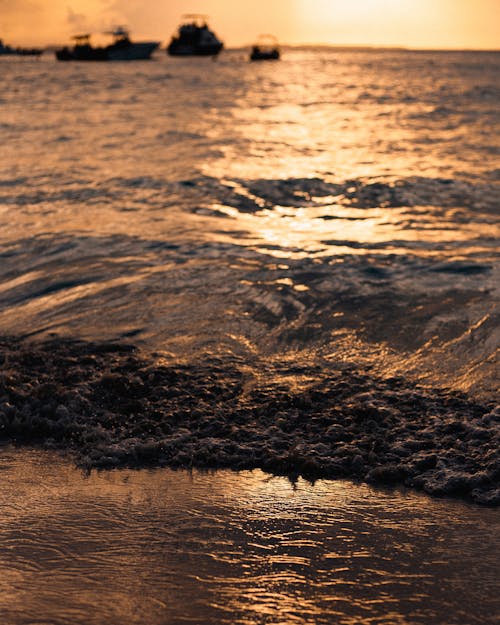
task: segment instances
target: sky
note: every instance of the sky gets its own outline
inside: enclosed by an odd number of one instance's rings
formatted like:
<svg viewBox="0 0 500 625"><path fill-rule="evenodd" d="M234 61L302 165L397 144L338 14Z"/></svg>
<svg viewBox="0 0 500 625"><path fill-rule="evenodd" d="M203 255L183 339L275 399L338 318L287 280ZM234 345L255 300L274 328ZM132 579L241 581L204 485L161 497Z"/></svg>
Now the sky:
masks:
<svg viewBox="0 0 500 625"><path fill-rule="evenodd" d="M282 43L307 44L399 46L415 48L455 48L500 49L500 0L0 0L0 38L14 45L35 45L64 43L71 35L84 32L102 32L118 24L129 25L134 39L145 38L166 42L176 28L183 13L203 13L210 16L210 25L229 47L250 44L260 33L273 33Z"/></svg>

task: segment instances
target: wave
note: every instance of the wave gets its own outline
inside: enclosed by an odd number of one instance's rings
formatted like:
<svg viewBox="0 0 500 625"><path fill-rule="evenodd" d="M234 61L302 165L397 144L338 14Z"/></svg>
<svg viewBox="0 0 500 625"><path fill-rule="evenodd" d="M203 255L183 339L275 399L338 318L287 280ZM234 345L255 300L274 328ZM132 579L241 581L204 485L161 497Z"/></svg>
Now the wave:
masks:
<svg viewBox="0 0 500 625"><path fill-rule="evenodd" d="M22 201L62 206L63 214L77 231L49 232L54 217L42 218L39 208L28 205L42 221L35 233L5 240L1 253L0 320L5 333L42 338L52 332L94 340L121 340L136 336L143 346L169 345L173 352L181 348L194 353L210 339L231 350L275 353L304 350L316 353L350 353L350 357L370 360L380 373L387 367L438 386L444 385L491 397L496 388L498 344L498 184L449 178L416 177L335 181L327 177L276 179L221 179L202 175L170 182L159 176L119 176L91 184L76 179L57 189L51 177L6 179L0 185L0 193L23 210ZM122 211L135 209L133 218L122 219ZM101 232L94 231L94 222L103 226Z"/></svg>
<svg viewBox="0 0 500 625"><path fill-rule="evenodd" d="M356 179L336 182L323 178L300 178L247 180L243 179L223 180L204 176L183 181L179 184L185 188L200 192L211 200L217 200L244 212L257 212L266 208L271 209L277 206L297 207L326 204L362 208L390 208L424 206L477 208L488 211L498 211L498 185L494 183L476 183L461 179L414 176L400 179Z"/></svg>
<svg viewBox="0 0 500 625"><path fill-rule="evenodd" d="M107 178L99 181L78 179L65 181L64 185L57 184L58 178L45 175L39 177L6 179L0 179L0 189L10 190L0 197L1 203L22 207L27 204L33 205L52 202L78 203L120 201L136 195L148 206L148 193L158 208L171 195L177 196L181 194L187 201L192 193L204 198L206 205L217 201L236 208L243 212L254 212L278 206L301 207L326 203L361 208L390 208L424 206L476 208L496 212L498 208L498 173L495 169L489 175L491 182L478 182L457 178L437 178L418 176L385 179L381 178L361 178L337 182L324 177L272 179L223 179L207 176L199 176L174 182L162 177L142 176ZM16 186L23 191L16 193ZM164 195L158 197L160 190Z"/></svg>
<svg viewBox="0 0 500 625"><path fill-rule="evenodd" d="M481 504L500 505L499 475L500 406L474 401L459 393L413 385L401 377L381 379L367 371L339 361L329 367L303 366L293 362L262 360L254 370L234 359L206 358L188 364L144 357L131 346L54 340L39 344L23 344L5 337L0 344L0 429L3 440L42 445L72 452L82 467L152 466L249 469L256 468L294 478L355 478L378 484L405 484L433 495L459 496Z"/></svg>

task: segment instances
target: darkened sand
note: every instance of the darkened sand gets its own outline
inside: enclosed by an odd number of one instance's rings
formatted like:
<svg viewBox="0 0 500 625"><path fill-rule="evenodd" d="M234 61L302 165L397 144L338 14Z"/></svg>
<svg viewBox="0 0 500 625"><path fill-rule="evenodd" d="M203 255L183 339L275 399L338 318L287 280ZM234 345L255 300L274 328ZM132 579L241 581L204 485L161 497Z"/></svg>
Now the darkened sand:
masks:
<svg viewBox="0 0 500 625"><path fill-rule="evenodd" d="M319 481L313 486L300 478L294 486L284 477L269 477L259 471L201 473L170 469L94 471L87 475L53 453L5 448L0 449L0 621L6 625L179 625L183 622L208 625L312 624L367 625L492 625L500 619L498 551L500 546L500 518L497 510L481 508L457 501L440 501L406 490L387 491L344 481Z"/></svg>
<svg viewBox="0 0 500 625"><path fill-rule="evenodd" d="M344 363L302 366L292 361L262 359L252 367L235 357L219 358L205 356L184 364L141 354L131 346L56 340L30 345L5 338L0 344L0 427L3 440L70 451L81 467L144 467L260 469L270 473L315 480L321 478L353 478L376 484L402 484L436 495L458 496L482 504L498 505L500 501L500 409L491 402L483 402L450 390L428 388L398 377L382 378L367 369Z"/></svg>

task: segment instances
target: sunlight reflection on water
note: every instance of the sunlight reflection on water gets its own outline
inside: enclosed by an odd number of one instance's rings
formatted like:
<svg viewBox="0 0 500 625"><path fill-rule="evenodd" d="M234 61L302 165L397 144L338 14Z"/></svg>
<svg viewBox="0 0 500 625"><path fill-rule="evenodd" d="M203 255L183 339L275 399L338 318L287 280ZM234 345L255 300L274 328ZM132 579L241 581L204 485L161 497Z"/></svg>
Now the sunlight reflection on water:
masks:
<svg viewBox="0 0 500 625"><path fill-rule="evenodd" d="M332 50L287 50L279 65L243 63L241 51L229 51L217 59L172 59L161 53L151 64L60 64L48 56L39 62L2 61L2 94L0 194L0 325L4 334L37 340L52 336L130 342L149 353L160 351L185 360L211 354L244 359L255 370L258 357L303 359L308 364L349 360L366 363L381 375L393 374L491 396L498 380L499 299L498 149L494 141L498 124L498 53Z"/></svg>
<svg viewBox="0 0 500 625"><path fill-rule="evenodd" d="M205 473L161 470L94 472L88 477L50 453L3 449L1 462L4 484L0 498L0 614L9 625L37 622L100 625L156 624L185 622L222 624L293 623L401 623L494 624L498 616L498 511L473 508L462 503L436 501L403 491L383 491L347 482L318 482L313 486L300 479L294 486L284 478L271 478L258 471Z"/></svg>

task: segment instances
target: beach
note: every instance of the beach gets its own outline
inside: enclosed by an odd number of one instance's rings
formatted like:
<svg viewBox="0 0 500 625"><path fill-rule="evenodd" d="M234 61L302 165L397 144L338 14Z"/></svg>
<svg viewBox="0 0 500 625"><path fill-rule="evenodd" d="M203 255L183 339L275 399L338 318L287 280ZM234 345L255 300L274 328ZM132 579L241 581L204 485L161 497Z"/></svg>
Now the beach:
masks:
<svg viewBox="0 0 500 625"><path fill-rule="evenodd" d="M8 625L62 623L443 623L493 623L498 519L500 496L498 367L500 262L499 257L498 78L500 53L306 48L286 48L278 64L248 64L243 50L229 50L216 59L169 59L163 52L150 62L87 64L58 63L47 55L38 61L3 58L0 131L3 154L0 177L0 461L9 484L0 526L10 542L0 549L0 567L12 571L4 583ZM15 535L17 513L35 533ZM41 579L62 567L52 590ZM65 528L70 536L51 534L51 527ZM224 527L226 515L243 523ZM100 604L97 588L108 588Z"/></svg>

